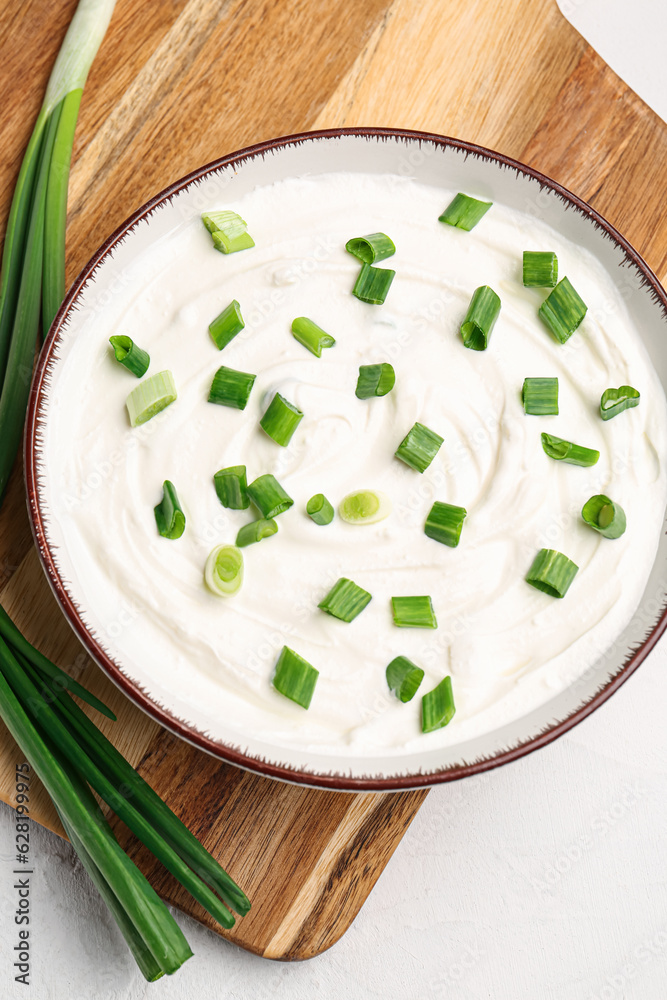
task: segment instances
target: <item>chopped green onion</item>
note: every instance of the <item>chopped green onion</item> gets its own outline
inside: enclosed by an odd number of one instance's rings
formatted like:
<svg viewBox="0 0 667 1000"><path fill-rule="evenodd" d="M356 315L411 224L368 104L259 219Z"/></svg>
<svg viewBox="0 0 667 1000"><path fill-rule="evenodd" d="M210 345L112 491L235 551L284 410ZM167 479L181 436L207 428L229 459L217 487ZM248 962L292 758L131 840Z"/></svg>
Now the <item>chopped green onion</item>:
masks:
<svg viewBox="0 0 667 1000"><path fill-rule="evenodd" d="M229 344L234 337L244 329L245 323L242 317L240 309L240 305L237 300L233 300L209 325L209 332L213 341L220 350Z"/></svg>
<svg viewBox="0 0 667 1000"><path fill-rule="evenodd" d="M527 287L555 287L558 280L558 265L557 254L550 252L543 252L523 251L523 285Z"/></svg>
<svg viewBox="0 0 667 1000"><path fill-rule="evenodd" d="M438 452L444 440L440 435L420 423L416 422L396 450L395 456L416 471L423 473L429 466Z"/></svg>
<svg viewBox="0 0 667 1000"><path fill-rule="evenodd" d="M372 595L347 578L340 578L322 601L318 604L319 608L328 614L342 621L349 623L361 613L372 599Z"/></svg>
<svg viewBox="0 0 667 1000"><path fill-rule="evenodd" d="M150 358L148 353L137 346L130 337L123 335L109 337L109 339L114 351L115 359L136 376L140 378L146 373L150 363Z"/></svg>
<svg viewBox="0 0 667 1000"><path fill-rule="evenodd" d="M476 199L459 192L439 217L439 221L466 231L472 230L491 207L493 203Z"/></svg>
<svg viewBox="0 0 667 1000"><path fill-rule="evenodd" d="M278 531L278 525L275 520L261 518L242 526L237 535L235 543L237 547L241 548L257 542L273 535Z"/></svg>
<svg viewBox="0 0 667 1000"><path fill-rule="evenodd" d="M584 505L582 509L582 517L586 524L605 537L614 539L621 536L626 531L626 516L623 508L604 495L593 495Z"/></svg>
<svg viewBox="0 0 667 1000"><path fill-rule="evenodd" d="M167 480L163 484L163 500L153 509L159 534L167 539L178 539L184 532L186 520L173 483Z"/></svg>
<svg viewBox="0 0 667 1000"><path fill-rule="evenodd" d="M638 405L640 401L640 392L628 385L623 385L617 389L613 388L609 388L604 391L601 397L600 406L600 414L603 420L608 420L627 409L632 408Z"/></svg>
<svg viewBox="0 0 667 1000"><path fill-rule="evenodd" d="M247 232L247 223L236 213L230 210L219 211L202 214L202 219L211 236L216 249L227 254L255 246L254 240Z"/></svg>
<svg viewBox="0 0 667 1000"><path fill-rule="evenodd" d="M455 707L452 688L451 676L448 675L431 691L422 697L422 732L427 733L435 731L446 726L455 715Z"/></svg>
<svg viewBox="0 0 667 1000"><path fill-rule="evenodd" d="M415 695L424 677L424 671L406 657L398 656L390 662L386 669L386 678L389 689L394 692L397 698L404 703L409 702Z"/></svg>
<svg viewBox="0 0 667 1000"><path fill-rule="evenodd" d="M241 410L245 409L257 375L235 370L222 365L216 372L209 392L208 401L212 403L223 405Z"/></svg>
<svg viewBox="0 0 667 1000"><path fill-rule="evenodd" d="M365 399L373 397L381 397L389 393L395 385L395 373L392 365L388 363L360 366L358 379L355 394L359 399Z"/></svg>
<svg viewBox="0 0 667 1000"><path fill-rule="evenodd" d="M379 305L384 303L394 278L396 272L390 269L381 269L368 264L363 264L355 283L352 292L357 298L366 303Z"/></svg>
<svg viewBox="0 0 667 1000"><path fill-rule="evenodd" d="M363 237L352 238L346 244L345 249L366 264L371 264L390 257L395 253L395 246L392 240L384 233L374 233Z"/></svg>
<svg viewBox="0 0 667 1000"><path fill-rule="evenodd" d="M315 523L319 525L328 525L334 519L334 508L328 500L323 494L316 494L309 499L306 506L306 512Z"/></svg>
<svg viewBox="0 0 667 1000"><path fill-rule="evenodd" d="M427 536L450 547L458 547L462 528L467 512L465 508L437 501L433 505L426 519L424 531Z"/></svg>
<svg viewBox="0 0 667 1000"><path fill-rule="evenodd" d="M165 370L141 382L127 397L126 404L131 426L136 427L148 421L176 400L177 394L175 383L171 371Z"/></svg>
<svg viewBox="0 0 667 1000"><path fill-rule="evenodd" d="M280 654L276 665L273 686L277 691L301 706L305 709L309 707L320 672L295 652L285 645Z"/></svg>
<svg viewBox="0 0 667 1000"><path fill-rule="evenodd" d="M214 474L214 483L217 496L223 506L229 509L247 509L250 503L247 492L246 466L242 465L222 469Z"/></svg>
<svg viewBox="0 0 667 1000"><path fill-rule="evenodd" d="M288 445L298 425L303 418L303 414L298 408L283 397L277 391L260 421L260 426L276 443L284 447Z"/></svg>
<svg viewBox="0 0 667 1000"><path fill-rule="evenodd" d="M472 350L481 351L487 348L491 333L501 309L501 301L497 294L488 286L481 286L475 290L460 330L464 346Z"/></svg>
<svg viewBox="0 0 667 1000"><path fill-rule="evenodd" d="M204 574L206 584L211 592L217 596L227 597L236 594L242 586L244 566L242 553L237 546L222 544L213 549L207 559Z"/></svg>
<svg viewBox="0 0 667 1000"><path fill-rule="evenodd" d="M335 345L335 339L329 334L311 320L306 317L298 317L293 320L291 328L293 335L298 342L308 349L311 353L320 359L323 348L329 348Z"/></svg>
<svg viewBox="0 0 667 1000"><path fill-rule="evenodd" d="M557 377L548 377L546 378L525 378L522 390L522 400L525 413L533 415L558 415L559 411L558 400L559 385Z"/></svg>
<svg viewBox="0 0 667 1000"><path fill-rule="evenodd" d="M571 442L543 432L541 436L543 450L552 459L583 467L589 467L595 465L599 459L600 453L596 450L577 445Z"/></svg>
<svg viewBox="0 0 667 1000"><path fill-rule="evenodd" d="M394 624L399 627L422 628L437 628L437 621L430 596L405 596L391 598L392 610Z"/></svg>
<svg viewBox="0 0 667 1000"><path fill-rule="evenodd" d="M562 344L566 342L579 326L586 315L587 307L566 276L555 287L540 307L538 312L541 319L556 339Z"/></svg>
<svg viewBox="0 0 667 1000"><path fill-rule="evenodd" d="M293 505L294 501L278 482L272 474L266 474L259 477L247 486L247 493L250 499L258 509L264 519L273 519Z"/></svg>
<svg viewBox="0 0 667 1000"><path fill-rule="evenodd" d="M567 592L578 570L578 566L561 552L549 549L540 549L525 579L529 584L543 592L558 598L563 598Z"/></svg>
<svg viewBox="0 0 667 1000"><path fill-rule="evenodd" d="M388 496L380 491L368 490L358 490L346 495L341 502L338 509L340 517L349 524L373 524L387 517L392 512L392 503Z"/></svg>

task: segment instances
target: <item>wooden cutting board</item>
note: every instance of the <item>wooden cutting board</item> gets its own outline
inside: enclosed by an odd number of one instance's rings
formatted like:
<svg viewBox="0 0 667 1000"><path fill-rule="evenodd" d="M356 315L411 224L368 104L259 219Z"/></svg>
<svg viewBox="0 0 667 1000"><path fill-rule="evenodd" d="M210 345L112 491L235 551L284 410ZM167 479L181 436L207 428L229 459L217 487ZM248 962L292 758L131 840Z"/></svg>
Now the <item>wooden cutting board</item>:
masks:
<svg viewBox="0 0 667 1000"><path fill-rule="evenodd" d="M590 202L629 238L660 277L665 275L667 254L667 203L663 191L667 152L667 127L625 86L560 15L554 0L211 0L174 0L158 3L118 0L111 27L88 81L77 134L70 190L67 277L71 280L103 240L131 212L169 182L226 153L259 140L316 127L367 125L415 128L452 135L495 148L541 169ZM254 909L225 937L263 956L281 959L309 958L333 944L350 925L425 797L426 791L379 795L320 792L270 781L219 763L174 738L131 705L88 659L59 612L39 566L28 526L21 472L17 466L0 519L0 597L29 639L115 708L119 721L102 728L249 893ZM3 158L0 164L0 205L2 232L18 167L56 53L76 0L4 0L0 5ZM204 915L118 823L116 832L165 899L211 926ZM14 766L24 757L3 729L0 733L0 797L11 804ZM62 834L53 808L41 789L34 787L31 802L32 819Z"/></svg>

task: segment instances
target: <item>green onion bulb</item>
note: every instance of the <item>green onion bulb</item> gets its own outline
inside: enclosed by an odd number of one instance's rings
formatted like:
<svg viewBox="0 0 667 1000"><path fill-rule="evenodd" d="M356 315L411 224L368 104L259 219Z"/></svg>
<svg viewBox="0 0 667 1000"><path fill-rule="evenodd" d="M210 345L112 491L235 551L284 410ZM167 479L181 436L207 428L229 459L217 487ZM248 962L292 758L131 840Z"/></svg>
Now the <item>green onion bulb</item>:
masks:
<svg viewBox="0 0 667 1000"><path fill-rule="evenodd" d="M150 377L139 384L127 397L126 404L131 426L135 427L145 423L176 400L177 392L173 377L170 371L166 370Z"/></svg>
<svg viewBox="0 0 667 1000"><path fill-rule="evenodd" d="M392 510L392 503L387 495L379 491L365 489L355 491L346 495L339 505L339 514L341 519L351 524L372 524L380 521L389 516Z"/></svg>
<svg viewBox="0 0 667 1000"><path fill-rule="evenodd" d="M244 566L243 556L239 548L233 545L223 545L218 546L211 551L206 562L204 574L205 582L211 592L217 596L225 597L235 595L242 587Z"/></svg>

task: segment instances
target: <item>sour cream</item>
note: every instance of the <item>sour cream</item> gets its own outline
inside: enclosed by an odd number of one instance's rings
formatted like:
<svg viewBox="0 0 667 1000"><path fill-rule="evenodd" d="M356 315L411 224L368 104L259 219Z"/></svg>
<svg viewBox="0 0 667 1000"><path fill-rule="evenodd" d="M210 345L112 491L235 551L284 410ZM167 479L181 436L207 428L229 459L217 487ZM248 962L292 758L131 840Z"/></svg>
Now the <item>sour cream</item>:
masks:
<svg viewBox="0 0 667 1000"><path fill-rule="evenodd" d="M666 501L667 407L662 389L615 283L596 259L539 221L496 203L470 234L437 222L452 194L399 177L340 173L289 180L256 190L231 206L245 218L257 247L228 256L216 252L198 216L186 221L144 254L141 279L116 288L114 309L68 352L56 383L47 431L52 516L61 526L82 602L104 626L100 639L129 674L137 662L158 688L211 719L209 731L241 743L250 736L283 746L358 755L403 754L464 741L519 718L573 682L619 635L639 603L654 559ZM249 479L272 472L294 499L275 536L244 549L245 582L237 597L216 599L202 582L207 555L218 543L231 543L253 512L225 510L216 498L212 476L220 467L246 464ZM546 291L522 287L522 253L526 249L556 251L561 267L589 307L588 317L566 345L556 343L536 315ZM151 354L151 373L172 370L179 400L142 428L130 429L124 402L137 380L113 360L107 338L122 332ZM395 268L396 276L384 306L365 305L350 294L359 265L343 248L349 237L384 231L396 242L397 254L379 266ZM391 517L374 525L314 524L304 510L309 497L322 492L334 504L359 487L382 490L394 503ZM294 649L321 672L310 709L305 711L273 690L270 679L283 644ZM501 313L485 353L464 349L458 329L475 287L490 284L503 300ZM535 591L523 578L541 547L559 549L581 567L564 600ZM206 402L213 375L221 364L258 375L244 412ZM445 443L423 476L392 456L415 420L441 434ZM369 606L350 625L327 616L316 605L342 575L373 594ZM420 696L451 673L457 712L449 727L424 737L420 728ZM629 528L619 540L607 540L582 523L582 503L602 491L624 507ZM287 448L278 447L258 426L268 401L277 389L305 415ZM450 549L424 536L423 524L434 499L462 506L468 510L458 549ZM390 615L392 595L431 595L438 623L437 630L396 628ZM520 392L525 376L558 376L560 416L524 415ZM177 542L158 536L153 513L166 478L174 482L187 517L185 533ZM400 653L421 666L426 675L416 699L404 706L386 689L385 668ZM598 464L588 469L553 461L541 449L542 430L600 451ZM360 400L354 395L359 365L387 361L396 369L396 388L383 398ZM239 301L247 328L219 353L206 330L210 321L234 298ZM307 315L337 339L318 360L291 336L291 321ZM606 422L597 414L601 392L628 383L642 393L640 406Z"/></svg>

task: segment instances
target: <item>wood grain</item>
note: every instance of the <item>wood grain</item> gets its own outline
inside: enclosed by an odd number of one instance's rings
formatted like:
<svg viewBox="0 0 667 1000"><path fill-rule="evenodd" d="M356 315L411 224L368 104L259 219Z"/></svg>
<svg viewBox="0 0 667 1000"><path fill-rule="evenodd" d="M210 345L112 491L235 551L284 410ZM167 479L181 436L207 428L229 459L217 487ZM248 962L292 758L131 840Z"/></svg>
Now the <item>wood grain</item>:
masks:
<svg viewBox="0 0 667 1000"><path fill-rule="evenodd" d="M317 127L376 125L416 128L458 136L525 160L589 200L627 235L661 277L667 269L667 223L661 176L667 153L667 129L598 57L560 15L554 0L405 0L217 0L173 0L160 4L118 0L111 28L88 80L78 129L71 182L68 239L68 275L71 279L107 235L133 210L173 179L235 148L272 136ZM82 651L55 604L32 549L20 469L15 470L0 520L0 595L30 639L115 708L119 723L100 722L104 731L248 891L254 908L228 936L241 946L271 958L309 958L333 944L351 923L427 793L340 795L273 782L220 763L176 739L137 710L109 682ZM15 177L51 65L76 1L58 0L45 7L37 0L7 0L0 4L0 36L3 40L3 156L0 162L0 224L4 224ZM206 917L116 820L117 835L165 898L211 926ZM14 765L23 757L6 734L0 741L0 796L11 803ZM37 784L31 799L32 818L61 833L53 808Z"/></svg>

